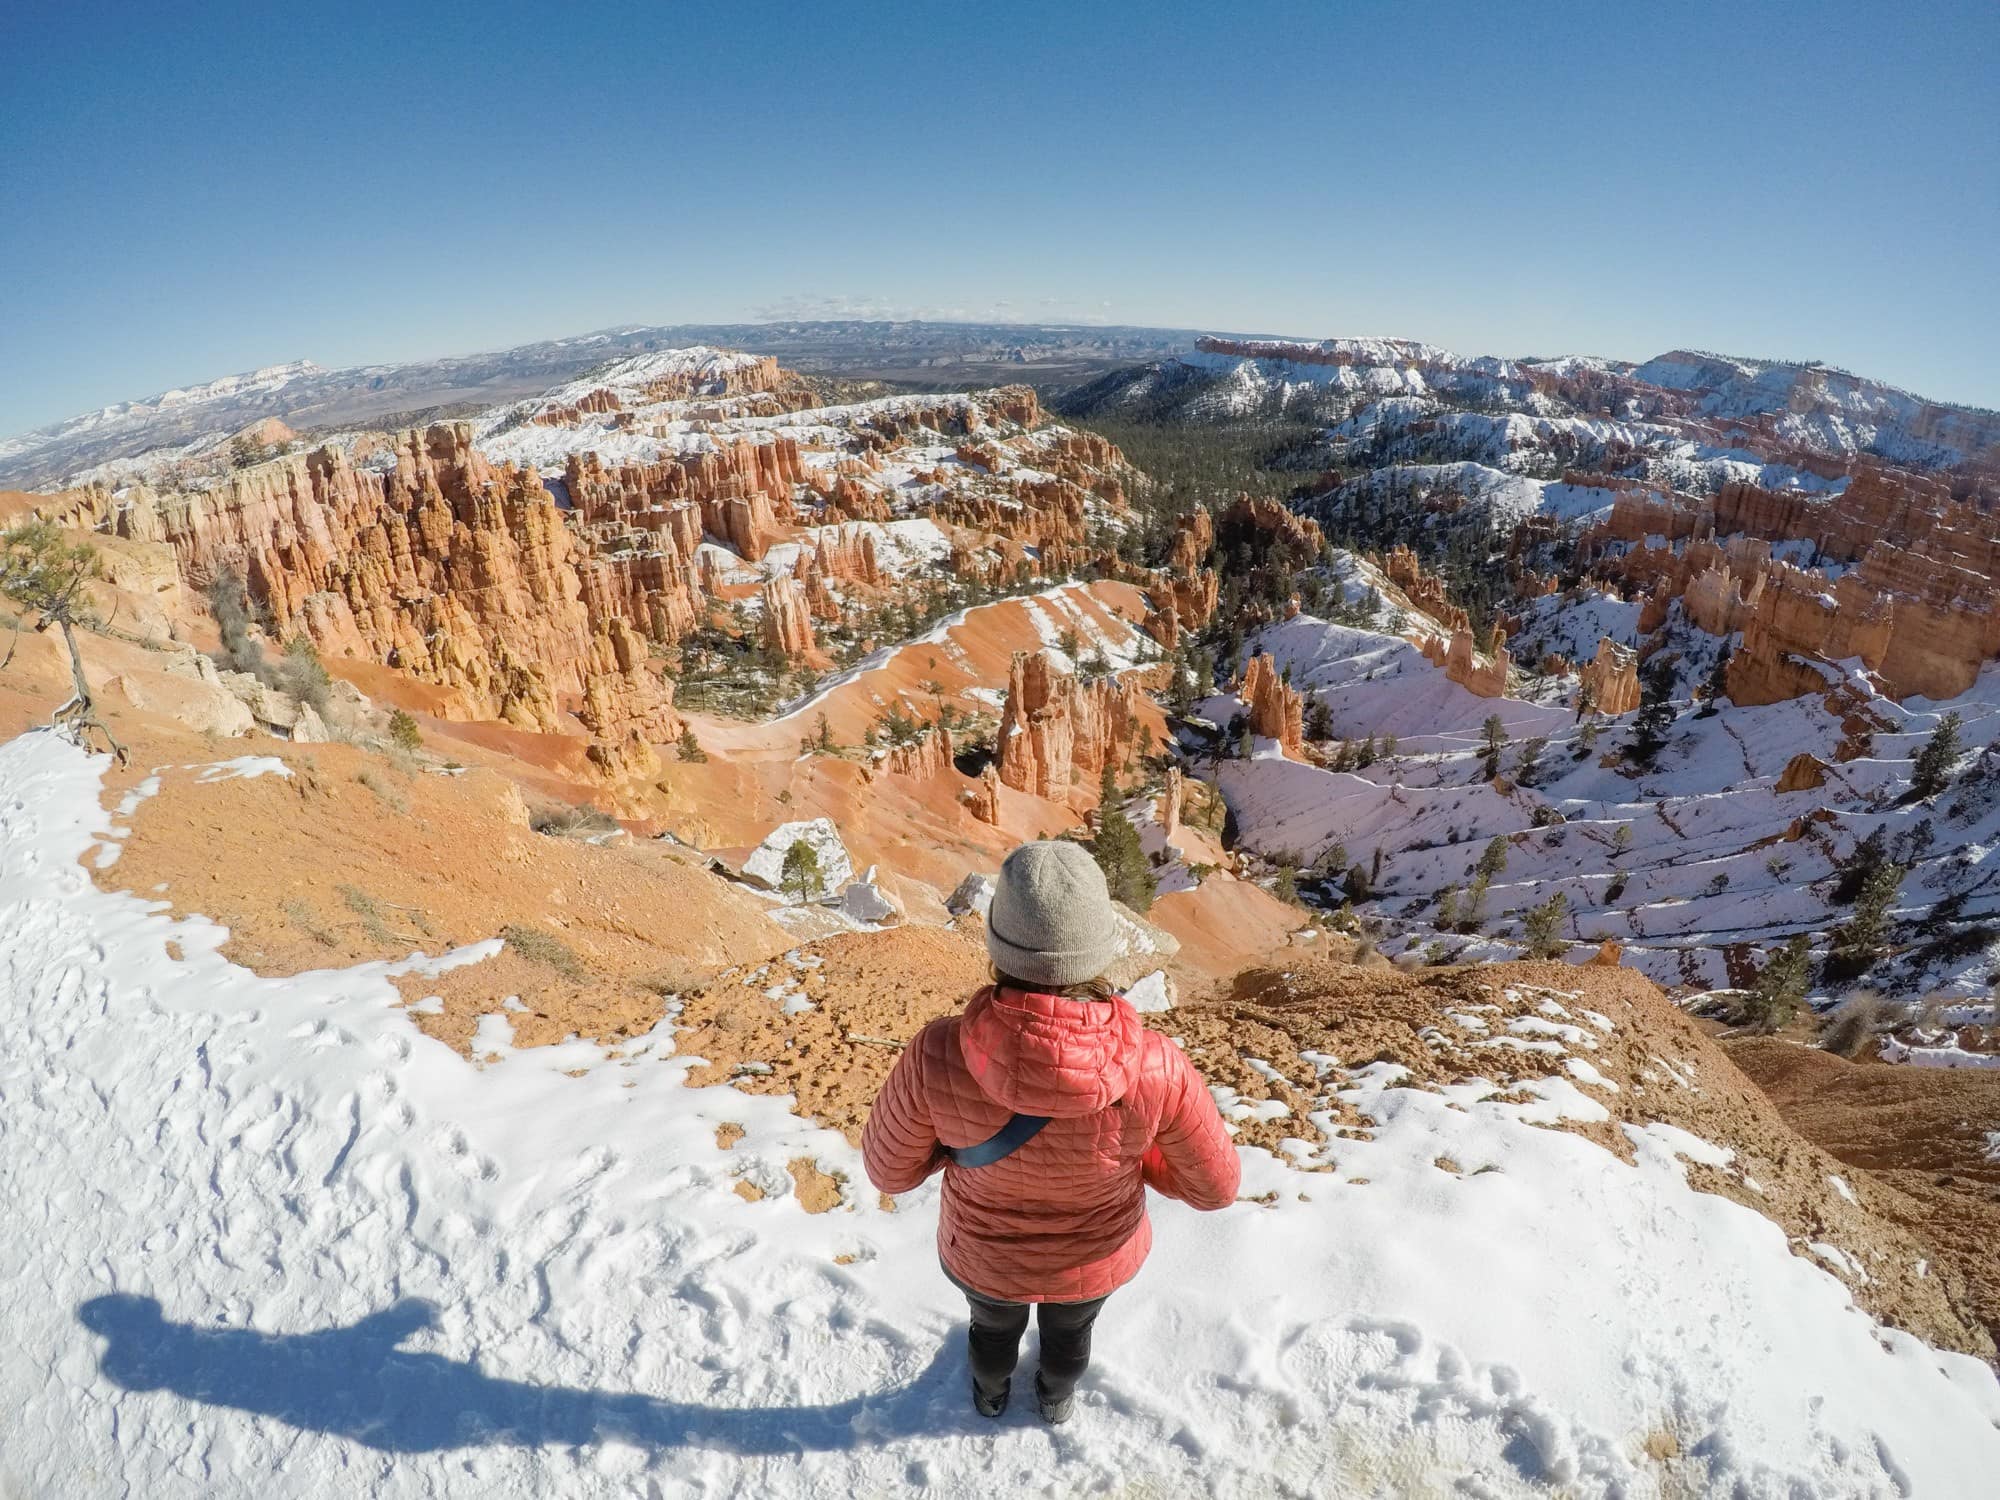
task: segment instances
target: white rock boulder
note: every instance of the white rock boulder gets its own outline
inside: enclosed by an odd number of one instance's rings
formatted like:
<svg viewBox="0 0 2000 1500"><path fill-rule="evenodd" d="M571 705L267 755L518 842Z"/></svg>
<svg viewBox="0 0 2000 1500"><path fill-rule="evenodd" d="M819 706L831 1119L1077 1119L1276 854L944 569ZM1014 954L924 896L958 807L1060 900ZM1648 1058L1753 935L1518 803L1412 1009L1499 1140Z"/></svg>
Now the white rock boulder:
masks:
<svg viewBox="0 0 2000 1500"><path fill-rule="evenodd" d="M772 831L744 861L740 872L745 879L774 891L782 889L784 859L793 845L802 842L812 850L817 862L820 890L810 899L823 899L830 893L842 892L856 879L852 861L831 819L823 818L784 823Z"/></svg>

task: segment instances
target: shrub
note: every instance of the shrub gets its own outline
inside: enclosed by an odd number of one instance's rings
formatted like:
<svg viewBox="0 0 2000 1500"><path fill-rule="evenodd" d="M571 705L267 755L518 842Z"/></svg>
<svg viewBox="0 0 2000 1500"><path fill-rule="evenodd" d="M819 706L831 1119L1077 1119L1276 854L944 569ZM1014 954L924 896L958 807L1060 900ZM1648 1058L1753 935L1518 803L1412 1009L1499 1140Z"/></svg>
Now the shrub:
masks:
<svg viewBox="0 0 2000 1500"><path fill-rule="evenodd" d="M355 780L370 791L387 806L399 814L407 814L409 810L408 802L402 791L371 768L365 767L356 773Z"/></svg>
<svg viewBox="0 0 2000 1500"><path fill-rule="evenodd" d="M388 728L390 741L397 749L407 752L413 752L420 748L422 743L421 731L414 717L400 707L391 713Z"/></svg>
<svg viewBox="0 0 2000 1500"><path fill-rule="evenodd" d="M380 906L372 896L352 884L340 884L337 889L347 907L359 918L365 934L372 941L385 944L394 940Z"/></svg>
<svg viewBox="0 0 2000 1500"><path fill-rule="evenodd" d="M1273 882L1272 893L1277 899L1290 905L1299 905L1299 899L1295 866L1290 863L1280 863Z"/></svg>
<svg viewBox="0 0 2000 1500"><path fill-rule="evenodd" d="M251 616L243 581L236 573L224 573L210 584L207 595L211 612L217 623L224 665L230 669L254 674L262 678L268 673L261 646L250 634Z"/></svg>
<svg viewBox="0 0 2000 1500"><path fill-rule="evenodd" d="M522 957L550 968L573 982L582 982L589 976L575 953L559 939L537 927L519 923L506 926L500 934L506 946L519 953Z"/></svg>
<svg viewBox="0 0 2000 1500"><path fill-rule="evenodd" d="M589 803L574 805L559 803L548 803L531 810L529 817L530 826L535 832L556 837L585 837L612 832L619 827L616 820Z"/></svg>
<svg viewBox="0 0 2000 1500"><path fill-rule="evenodd" d="M677 743L679 757L682 762L691 763L705 763L708 757L699 744L691 725L685 723Z"/></svg>
<svg viewBox="0 0 2000 1500"><path fill-rule="evenodd" d="M303 635L297 635L286 644L284 664L281 669L282 685L287 692L318 712L324 712L329 703L332 680L311 640Z"/></svg>
<svg viewBox="0 0 2000 1500"><path fill-rule="evenodd" d="M1544 902L1530 909L1522 921L1528 956L1539 959L1556 958L1567 949L1568 943L1561 930L1568 917L1567 896L1557 891Z"/></svg>
<svg viewBox="0 0 2000 1500"><path fill-rule="evenodd" d="M1819 1046L1848 1059L1856 1057L1874 1037L1889 1029L1895 1017L1896 1007L1869 991L1857 991L1844 999L1822 1020Z"/></svg>

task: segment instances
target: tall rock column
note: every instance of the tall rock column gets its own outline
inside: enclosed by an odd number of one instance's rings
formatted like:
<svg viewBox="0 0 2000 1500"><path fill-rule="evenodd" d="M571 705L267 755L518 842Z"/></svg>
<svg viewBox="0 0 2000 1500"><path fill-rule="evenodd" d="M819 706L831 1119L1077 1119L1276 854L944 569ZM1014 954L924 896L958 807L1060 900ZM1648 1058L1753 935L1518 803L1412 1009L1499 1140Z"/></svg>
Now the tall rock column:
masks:
<svg viewBox="0 0 2000 1500"><path fill-rule="evenodd" d="M782 575L765 582L761 591L763 610L763 637L766 645L790 658L804 658L814 653L816 646L806 593L797 579L789 575Z"/></svg>
<svg viewBox="0 0 2000 1500"><path fill-rule="evenodd" d="M1267 653L1261 653L1252 659L1246 672L1241 696L1248 705L1248 722L1252 733L1276 740L1286 756L1300 756L1303 751L1303 701L1301 695L1282 680L1272 657Z"/></svg>
<svg viewBox="0 0 2000 1500"><path fill-rule="evenodd" d="M1093 791L1104 765L1123 766L1138 742L1140 690L1132 681L1107 676L1085 685L1047 651L1015 656L999 730L998 777L1007 786L1060 801L1074 790Z"/></svg>

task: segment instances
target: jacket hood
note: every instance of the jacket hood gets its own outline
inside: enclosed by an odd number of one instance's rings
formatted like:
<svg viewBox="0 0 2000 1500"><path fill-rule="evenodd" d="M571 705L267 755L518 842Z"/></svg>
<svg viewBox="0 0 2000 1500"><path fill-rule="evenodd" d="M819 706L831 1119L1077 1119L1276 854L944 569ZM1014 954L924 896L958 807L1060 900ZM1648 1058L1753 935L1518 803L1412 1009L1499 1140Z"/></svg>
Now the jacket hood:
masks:
<svg viewBox="0 0 2000 1500"><path fill-rule="evenodd" d="M1102 1002L990 987L976 994L959 1022L958 1037L962 1058L983 1093L1015 1112L1059 1118L1091 1114L1121 1099L1142 1067L1144 1029L1136 1012L1121 997Z"/></svg>

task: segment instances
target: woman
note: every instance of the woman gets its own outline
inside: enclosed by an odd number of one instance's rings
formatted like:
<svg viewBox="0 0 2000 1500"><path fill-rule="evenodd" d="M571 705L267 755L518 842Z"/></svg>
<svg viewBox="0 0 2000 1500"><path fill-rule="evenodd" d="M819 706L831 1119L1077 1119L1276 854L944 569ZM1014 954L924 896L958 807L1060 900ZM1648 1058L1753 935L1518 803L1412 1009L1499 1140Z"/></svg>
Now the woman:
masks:
<svg viewBox="0 0 2000 1500"><path fill-rule="evenodd" d="M1092 1325L1107 1295L1133 1277L1150 1249L1146 1185L1205 1211L1232 1203L1240 1180L1237 1157L1204 1082L1180 1049L1142 1025L1135 1011L1100 978L1115 957L1119 927L1103 876L1087 852L1073 843L1041 842L1020 846L1003 864L987 919L986 938L996 982L973 997L963 1014L932 1021L906 1047L876 1100L861 1143L868 1176L884 1193L908 1192L941 1168L944 1174L939 1250L946 1275L966 1294L971 1310L968 1348L975 1408L993 1418L1005 1410L1031 1303L1039 1306L1041 1354L1036 1386L1042 1416L1053 1423L1067 1421L1076 1384L1089 1364Z"/></svg>

